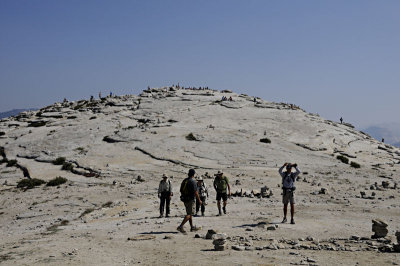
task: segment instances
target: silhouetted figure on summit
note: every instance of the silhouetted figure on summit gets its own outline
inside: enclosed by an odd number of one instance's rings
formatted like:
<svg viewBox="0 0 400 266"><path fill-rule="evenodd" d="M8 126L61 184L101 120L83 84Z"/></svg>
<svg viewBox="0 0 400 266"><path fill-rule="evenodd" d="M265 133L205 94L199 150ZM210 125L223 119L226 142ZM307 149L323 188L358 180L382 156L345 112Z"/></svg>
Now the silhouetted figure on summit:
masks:
<svg viewBox="0 0 400 266"><path fill-rule="evenodd" d="M340 121L341 125L343 122L343 118L341 116Z"/></svg>

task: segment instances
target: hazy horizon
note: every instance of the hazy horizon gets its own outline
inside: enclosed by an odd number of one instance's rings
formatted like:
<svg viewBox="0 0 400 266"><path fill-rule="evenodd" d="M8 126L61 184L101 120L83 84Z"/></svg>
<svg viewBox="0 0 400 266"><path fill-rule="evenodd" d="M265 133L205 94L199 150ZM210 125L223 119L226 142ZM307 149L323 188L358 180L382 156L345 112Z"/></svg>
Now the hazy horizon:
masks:
<svg viewBox="0 0 400 266"><path fill-rule="evenodd" d="M400 1L336 1L332 2L310 1L301 2L263 1L215 1L211 2L165 1L54 1L29 2L4 0L0 2L0 28L1 32L0 53L0 112L22 108L39 108L64 99L75 100L97 96L100 91L104 95L112 91L116 94L137 94L148 86L157 87L180 83L185 86L207 86L214 89L228 89L272 101L294 103L309 112L316 113L327 119L338 121L340 117L359 128L382 123L397 123L400 76L397 72L400 67L400 37L398 33Z"/></svg>

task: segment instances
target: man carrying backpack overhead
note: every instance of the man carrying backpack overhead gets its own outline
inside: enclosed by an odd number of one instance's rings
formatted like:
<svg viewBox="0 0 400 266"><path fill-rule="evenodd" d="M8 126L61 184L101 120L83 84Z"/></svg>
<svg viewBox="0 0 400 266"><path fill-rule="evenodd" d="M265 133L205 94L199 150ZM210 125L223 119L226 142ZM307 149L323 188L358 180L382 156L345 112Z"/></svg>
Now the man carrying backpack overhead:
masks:
<svg viewBox="0 0 400 266"><path fill-rule="evenodd" d="M279 174L281 175L282 179L283 198L282 199L284 206L283 210L284 214L284 217L282 223L286 223L287 221L287 207L289 202L290 202L291 208L291 224L295 224L294 217L294 206L295 202L294 197L294 192L296 188L294 184L298 175L300 174L300 170L297 168L297 164L295 163L296 164L285 163L284 165L279 168ZM296 172L292 173L292 170L293 166L296 170ZM283 168L285 168L286 166L286 170L287 171L283 172Z"/></svg>
<svg viewBox="0 0 400 266"><path fill-rule="evenodd" d="M196 231L201 229L193 225L192 217L196 211L196 203L195 199L197 199L200 205L202 202L198 193L197 183L195 179L194 180L195 170L191 168L188 173L188 177L183 180L181 184L180 190L181 194L181 199L184 203L186 210L186 215L177 230L185 234L183 227L188 220L191 227L191 231Z"/></svg>
<svg viewBox="0 0 400 266"><path fill-rule="evenodd" d="M226 213L226 208L228 196L230 197L231 195L229 180L225 175L223 175L222 171L218 171L214 180L214 187L216 191L217 195L216 194L217 205L219 213L218 216L222 216L221 207L221 197L223 200L223 211L225 215ZM229 193L227 195L227 188Z"/></svg>

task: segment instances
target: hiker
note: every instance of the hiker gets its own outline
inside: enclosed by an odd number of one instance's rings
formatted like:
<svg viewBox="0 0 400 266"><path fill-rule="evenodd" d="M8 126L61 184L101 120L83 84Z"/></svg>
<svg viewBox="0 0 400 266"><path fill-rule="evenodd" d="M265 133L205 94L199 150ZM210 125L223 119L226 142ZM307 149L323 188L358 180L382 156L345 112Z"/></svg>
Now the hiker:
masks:
<svg viewBox="0 0 400 266"><path fill-rule="evenodd" d="M223 200L223 211L225 215L226 213L227 198L231 196L231 192L229 183L229 179L225 176L223 175L222 171L218 171L215 175L214 183L214 187L217 193L216 199L217 201L217 205L219 213L218 216L222 216L221 207L221 197ZM229 192L227 195L227 187Z"/></svg>
<svg viewBox="0 0 400 266"><path fill-rule="evenodd" d="M341 116L340 121L341 125L343 122L343 118Z"/></svg>
<svg viewBox="0 0 400 266"><path fill-rule="evenodd" d="M197 180L197 184L199 196L202 202L202 205L197 199L196 202L196 215L194 216L197 216L201 206L201 215L204 216L206 201L209 195L208 193L208 189L202 177L201 177Z"/></svg>
<svg viewBox="0 0 400 266"><path fill-rule="evenodd" d="M166 174L163 174L162 179L159 184L158 193L158 198L160 198L160 218L163 217L164 209L164 205L166 208L166 217L169 217L170 211L170 202L173 195L172 185L171 182Z"/></svg>
<svg viewBox="0 0 400 266"><path fill-rule="evenodd" d="M184 203L186 210L186 214L182 222L178 227L177 230L183 233L186 233L183 227L188 220L192 231L196 231L200 229L200 228L193 225L192 217L196 210L195 199L199 200L199 204L203 204L199 196L196 180L194 179L195 171L194 169L190 169L188 173L188 177L183 180L181 184L180 190L181 194L181 199Z"/></svg>
<svg viewBox="0 0 400 266"><path fill-rule="evenodd" d="M295 224L294 217L294 206L295 202L294 197L294 192L296 188L294 185L295 181L297 177L300 173L300 171L297 167L297 166L296 162L295 164L285 163L284 165L279 168L279 174L281 175L282 179L283 198L282 199L284 206L283 213L284 211L284 217L282 223L286 223L287 221L287 207L289 202L290 202L291 210L291 224ZM296 170L296 172L292 173L292 170L293 166ZM286 170L287 171L283 172L283 168L285 168L286 166Z"/></svg>

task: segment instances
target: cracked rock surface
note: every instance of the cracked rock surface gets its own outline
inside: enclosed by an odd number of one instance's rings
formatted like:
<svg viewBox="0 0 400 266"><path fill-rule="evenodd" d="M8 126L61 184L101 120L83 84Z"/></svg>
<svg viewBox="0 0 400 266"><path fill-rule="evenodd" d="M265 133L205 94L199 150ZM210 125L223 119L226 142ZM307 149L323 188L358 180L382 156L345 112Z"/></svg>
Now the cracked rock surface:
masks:
<svg viewBox="0 0 400 266"><path fill-rule="evenodd" d="M341 124L304 111L294 104L278 103L228 91L183 89L174 87L149 88L140 94L58 103L0 121L0 158L0 263L6 265L48 264L53 265L110 265L133 264L156 265L164 264L185 265L273 264L278 265L299 264L328 265L340 263L344 265L394 265L400 263L396 233L400 228L398 221L400 216L399 191L400 149L380 142L346 124ZM204 217L194 217L194 224L202 227L200 232L191 232L186 224L187 235L175 231L185 212L183 204L179 199L179 186L190 168L195 168L198 176L202 176L210 191ZM282 224L281 179L277 169L286 162L296 162L302 172L296 183L296 225ZM213 175L220 169L230 180L232 192L236 196L228 200L227 214L217 217L216 194L212 187ZM170 175L174 190L169 218L159 218L159 204L157 189L163 173ZM17 188L17 183L27 175L47 181L59 176L66 178L68 182L57 186L42 185L28 190ZM215 234L225 233L224 239L215 243L206 237L195 238L195 234L204 235L212 229ZM384 221L388 226L374 226L376 238L371 238L371 220ZM347 164L336 157L341 155L349 160ZM223 96L232 97L233 101L221 101ZM351 167L351 162L359 164L360 168ZM259 142L266 137L271 143ZM220 251L215 253L214 243Z"/></svg>

